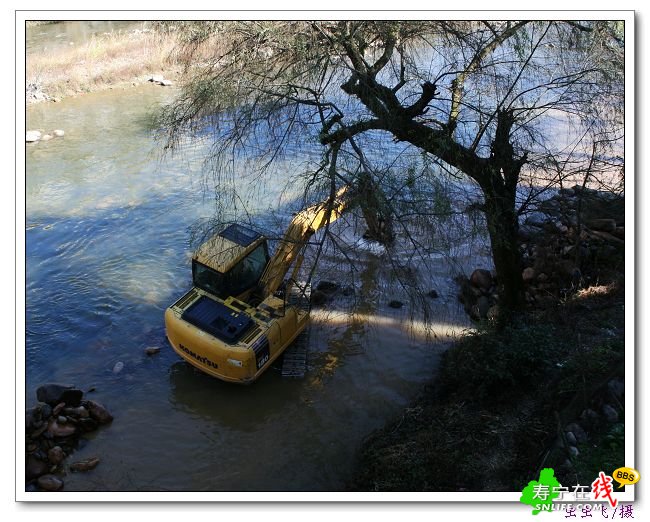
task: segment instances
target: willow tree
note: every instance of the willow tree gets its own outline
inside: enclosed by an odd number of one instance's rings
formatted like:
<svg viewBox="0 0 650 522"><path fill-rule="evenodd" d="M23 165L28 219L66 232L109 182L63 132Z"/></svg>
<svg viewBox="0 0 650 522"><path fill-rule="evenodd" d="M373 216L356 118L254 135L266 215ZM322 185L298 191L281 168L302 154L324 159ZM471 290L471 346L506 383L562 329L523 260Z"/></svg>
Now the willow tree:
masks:
<svg viewBox="0 0 650 522"><path fill-rule="evenodd" d="M268 22L203 22L177 23L172 29L180 32L184 42L178 56L185 64L185 79L180 96L166 108L162 120L170 147L186 133L209 125L215 136L214 157L224 159L229 153L254 152L268 166L294 138L319 144L325 159L306 184L321 182L330 186L332 195L342 183L356 183L371 234L380 241L390 241L394 216L379 179L369 166L364 149L369 142L402 142L461 174L480 188L482 199L476 204L484 213L498 279L501 305L511 310L521 306L523 290L517 235L519 223L518 187L523 175L533 175L565 164L585 147L584 136L610 131L620 123L618 116L603 119L603 107L614 108L622 101L622 39L620 25L613 22L505 21L457 22L433 21L400 21ZM358 168L343 174L339 164L343 156L357 160Z"/></svg>

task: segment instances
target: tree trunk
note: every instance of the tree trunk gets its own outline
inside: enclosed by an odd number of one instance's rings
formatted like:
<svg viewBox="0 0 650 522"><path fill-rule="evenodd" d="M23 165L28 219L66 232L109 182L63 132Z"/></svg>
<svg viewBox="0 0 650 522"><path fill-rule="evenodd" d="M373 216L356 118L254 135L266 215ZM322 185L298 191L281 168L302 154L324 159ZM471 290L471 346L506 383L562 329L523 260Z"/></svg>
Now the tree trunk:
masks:
<svg viewBox="0 0 650 522"><path fill-rule="evenodd" d="M488 229L491 241L493 259L497 275L499 302L502 318L506 320L511 313L521 308L524 302L524 292L522 276L522 265L521 254L518 247L518 218L515 211L515 192L502 187L495 187L491 185L482 187L484 192L485 200L485 211Z"/></svg>
<svg viewBox="0 0 650 522"><path fill-rule="evenodd" d="M358 196L361 209L368 228L364 236L367 239L371 239L379 242L383 244L390 244L394 240L392 217L389 205L387 203L382 190L373 180L369 173L362 173L359 178L358 187Z"/></svg>

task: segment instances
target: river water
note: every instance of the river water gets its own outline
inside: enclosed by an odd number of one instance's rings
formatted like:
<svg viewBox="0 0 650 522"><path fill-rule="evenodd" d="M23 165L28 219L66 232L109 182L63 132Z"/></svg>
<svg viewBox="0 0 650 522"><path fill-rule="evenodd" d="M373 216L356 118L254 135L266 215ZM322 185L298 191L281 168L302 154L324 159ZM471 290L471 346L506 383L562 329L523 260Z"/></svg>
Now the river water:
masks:
<svg viewBox="0 0 650 522"><path fill-rule="evenodd" d="M204 159L210 144L200 138L173 156L161 156L161 144L154 139L150 115L175 92L149 84L128 89L108 91L27 108L27 129L65 129L65 137L26 145L26 381L27 406L36 404L35 389L44 382L67 382L89 391L86 396L105 404L116 417L113 423L90 436L75 453L74 460L97 455L102 463L90 473L67 474L65 491L334 491L342 489L353 470L355 453L366 436L397 416L435 374L449 334L467 326L467 320L456 300L448 259L432 260L427 281L441 296L431 302L435 340L427 341L408 307L393 309L386 303L402 296L384 258L370 251L358 253L363 262L356 278L356 300L316 309L308 338L308 372L302 380L284 378L273 368L251 387L222 383L193 369L175 354L164 338L163 310L190 287L190 227L213 213L213 195L204 183ZM143 350L150 345L162 348L159 354L147 357ZM277 191L269 188L268 199L277 199ZM118 361L124 364L121 371L113 372Z"/></svg>

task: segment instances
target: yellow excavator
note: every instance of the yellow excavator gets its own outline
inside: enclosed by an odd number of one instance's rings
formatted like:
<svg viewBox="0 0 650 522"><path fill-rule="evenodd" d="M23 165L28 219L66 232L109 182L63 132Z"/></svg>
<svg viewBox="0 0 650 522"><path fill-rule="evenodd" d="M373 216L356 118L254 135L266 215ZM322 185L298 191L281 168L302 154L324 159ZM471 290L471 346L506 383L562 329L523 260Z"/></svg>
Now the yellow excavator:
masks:
<svg viewBox="0 0 650 522"><path fill-rule="evenodd" d="M232 224L203 243L194 254L192 260L193 288L165 311L166 335L174 350L184 359L201 370L224 381L248 384L254 382L285 350L305 328L309 319L309 308L290 303L289 297L296 294L297 284L295 279L303 261L304 249L308 241L315 232L338 219L346 207L346 186L327 201L312 206L295 215L272 257L269 254L266 237L242 225ZM293 265L292 276L285 282L285 277Z"/></svg>

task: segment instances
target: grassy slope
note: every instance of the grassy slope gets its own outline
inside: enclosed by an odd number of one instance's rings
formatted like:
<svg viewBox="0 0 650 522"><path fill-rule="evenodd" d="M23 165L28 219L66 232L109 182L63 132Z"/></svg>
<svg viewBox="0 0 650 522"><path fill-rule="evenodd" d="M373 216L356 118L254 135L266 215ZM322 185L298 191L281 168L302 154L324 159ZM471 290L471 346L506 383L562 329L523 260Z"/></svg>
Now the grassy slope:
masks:
<svg viewBox="0 0 650 522"><path fill-rule="evenodd" d="M26 64L27 84L34 84L51 99L96 91L128 83L146 81L151 74L164 74L167 78L176 76L177 66L173 59L173 51L178 41L173 33L160 34L154 31L130 31L112 33L94 37L84 44L68 48L61 48L51 53L38 53L28 54Z"/></svg>

